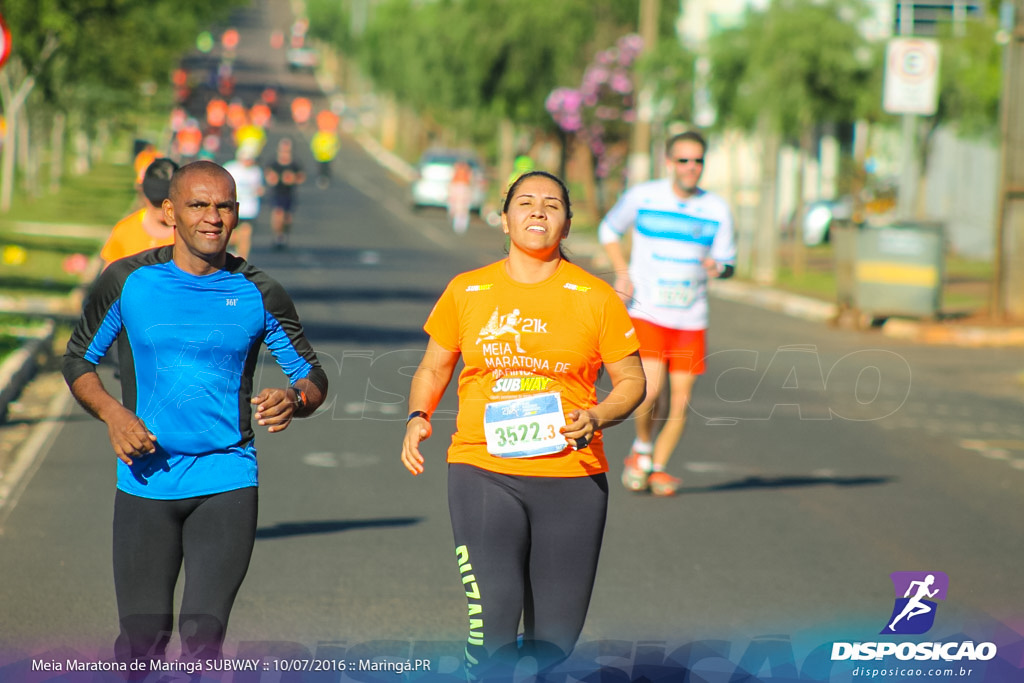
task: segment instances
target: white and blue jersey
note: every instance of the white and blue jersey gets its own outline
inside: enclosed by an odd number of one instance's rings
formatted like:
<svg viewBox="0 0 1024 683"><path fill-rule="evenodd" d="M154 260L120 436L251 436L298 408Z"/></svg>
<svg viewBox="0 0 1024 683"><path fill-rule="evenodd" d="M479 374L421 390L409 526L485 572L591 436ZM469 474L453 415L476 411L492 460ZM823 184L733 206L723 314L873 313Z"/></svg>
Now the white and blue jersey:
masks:
<svg viewBox="0 0 1024 683"><path fill-rule="evenodd" d="M153 499L177 499L206 495L257 485L256 451L251 423L253 378L261 345L265 343L292 383L306 377L326 393L327 378L303 332L291 299L278 283L242 260L229 255L225 269L200 277L181 271L172 261L172 245L116 261L101 275L67 347L63 371L69 386L81 375L92 372L114 342L118 343L123 405L140 417L156 438L156 452L135 458L131 467L118 460L118 488L130 494Z"/></svg>
<svg viewBox="0 0 1024 683"><path fill-rule="evenodd" d="M633 227L629 275L634 287L633 299L628 304L630 316L672 329L705 330L708 324L707 275L702 262L709 256L722 265L734 265L736 253L732 216L727 204L720 196L701 190L689 199L681 199L673 191L670 178L640 184L627 190L603 219L599 228L599 238L602 243L617 241Z"/></svg>

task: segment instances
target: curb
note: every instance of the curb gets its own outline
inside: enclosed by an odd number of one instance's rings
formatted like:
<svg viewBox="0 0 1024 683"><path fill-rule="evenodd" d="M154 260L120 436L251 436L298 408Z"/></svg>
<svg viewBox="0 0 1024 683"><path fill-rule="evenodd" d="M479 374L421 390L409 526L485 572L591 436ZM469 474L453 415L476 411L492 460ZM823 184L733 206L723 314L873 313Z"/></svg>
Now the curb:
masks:
<svg viewBox="0 0 1024 683"><path fill-rule="evenodd" d="M891 338L908 340L921 343L976 348L1009 347L1024 347L1024 327L1014 327L998 328L951 324L925 323L899 319L889 319L882 327L883 334Z"/></svg>
<svg viewBox="0 0 1024 683"><path fill-rule="evenodd" d="M387 150L368 134L364 132L358 132L353 135L359 144L384 167L407 182L412 182L417 176L416 169L397 155Z"/></svg>
<svg viewBox="0 0 1024 683"><path fill-rule="evenodd" d="M712 280L709 284L709 293L719 298L749 304L795 317L817 322L828 322L837 319L839 311L837 304L764 287L743 280Z"/></svg>

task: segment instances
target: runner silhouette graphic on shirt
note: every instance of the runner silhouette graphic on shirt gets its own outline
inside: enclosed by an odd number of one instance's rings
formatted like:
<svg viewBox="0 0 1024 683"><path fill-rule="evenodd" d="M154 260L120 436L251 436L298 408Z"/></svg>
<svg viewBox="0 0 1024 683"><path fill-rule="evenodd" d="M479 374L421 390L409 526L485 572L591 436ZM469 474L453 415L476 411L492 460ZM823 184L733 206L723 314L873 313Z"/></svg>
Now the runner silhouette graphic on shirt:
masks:
<svg viewBox="0 0 1024 683"><path fill-rule="evenodd" d="M486 326L481 330L478 338L475 343L478 344L485 340L495 340L502 336L509 334L513 335L517 351L520 353L526 353L521 344L521 333L518 327L520 324L520 309L515 309L510 313L503 316L499 316L497 307L492 314Z"/></svg>

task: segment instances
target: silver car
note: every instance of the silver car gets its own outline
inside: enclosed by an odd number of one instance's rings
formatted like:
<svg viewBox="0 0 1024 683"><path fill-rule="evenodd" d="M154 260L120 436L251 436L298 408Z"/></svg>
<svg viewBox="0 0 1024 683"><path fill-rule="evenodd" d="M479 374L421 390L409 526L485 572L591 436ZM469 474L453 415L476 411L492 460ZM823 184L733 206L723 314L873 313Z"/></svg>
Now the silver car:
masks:
<svg viewBox="0 0 1024 683"><path fill-rule="evenodd" d="M472 152L461 150L430 150L423 155L417 166L417 176L411 185L411 201L414 208L431 207L446 208L448 203L448 191L454 172L455 163L465 161L473 171L472 190L470 209L478 214L485 202L487 186L482 163L479 158Z"/></svg>

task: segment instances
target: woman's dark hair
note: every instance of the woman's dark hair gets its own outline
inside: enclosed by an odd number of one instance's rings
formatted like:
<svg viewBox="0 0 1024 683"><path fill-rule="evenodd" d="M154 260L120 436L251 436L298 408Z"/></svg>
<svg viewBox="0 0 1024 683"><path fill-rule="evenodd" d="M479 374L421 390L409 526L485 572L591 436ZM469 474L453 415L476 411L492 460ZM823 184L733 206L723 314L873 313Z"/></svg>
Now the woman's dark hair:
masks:
<svg viewBox="0 0 1024 683"><path fill-rule="evenodd" d="M548 172L539 170L535 170L521 174L509 187L505 197L502 212L507 214L513 196L520 185L527 179L533 177L543 177L552 180L559 186L562 196L562 200L565 206L568 218L572 218L572 212L568 189L564 182L556 176Z"/></svg>

